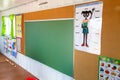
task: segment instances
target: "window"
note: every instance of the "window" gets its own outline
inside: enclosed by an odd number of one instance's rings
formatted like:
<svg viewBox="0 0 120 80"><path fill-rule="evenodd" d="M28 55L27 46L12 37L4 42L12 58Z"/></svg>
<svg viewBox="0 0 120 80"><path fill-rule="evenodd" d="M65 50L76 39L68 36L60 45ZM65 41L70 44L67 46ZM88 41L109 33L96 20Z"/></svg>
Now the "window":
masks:
<svg viewBox="0 0 120 80"><path fill-rule="evenodd" d="M3 16L2 19L2 36L10 36L11 38L15 38L15 15L12 15L8 16Z"/></svg>
<svg viewBox="0 0 120 80"><path fill-rule="evenodd" d="M10 17L5 17L5 21L6 29L5 35L8 36L10 35L11 27L11 22L9 18Z"/></svg>

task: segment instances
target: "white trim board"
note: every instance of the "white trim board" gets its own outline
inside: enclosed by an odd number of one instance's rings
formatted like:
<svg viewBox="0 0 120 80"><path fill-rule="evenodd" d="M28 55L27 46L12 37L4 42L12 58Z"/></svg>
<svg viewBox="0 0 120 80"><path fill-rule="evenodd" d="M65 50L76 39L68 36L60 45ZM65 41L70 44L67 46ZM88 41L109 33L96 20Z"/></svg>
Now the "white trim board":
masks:
<svg viewBox="0 0 120 80"><path fill-rule="evenodd" d="M26 20L23 22L34 22L45 21L49 21L62 20L74 20L74 18L60 18L58 19L51 19L39 20Z"/></svg>

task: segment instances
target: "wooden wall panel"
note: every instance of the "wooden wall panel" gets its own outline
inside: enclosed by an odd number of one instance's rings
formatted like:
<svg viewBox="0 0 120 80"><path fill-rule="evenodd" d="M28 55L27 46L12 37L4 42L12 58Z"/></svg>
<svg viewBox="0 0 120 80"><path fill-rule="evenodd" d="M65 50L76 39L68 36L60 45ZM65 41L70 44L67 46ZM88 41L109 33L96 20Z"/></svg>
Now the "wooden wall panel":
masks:
<svg viewBox="0 0 120 80"><path fill-rule="evenodd" d="M47 19L51 19L64 18L73 18L74 16L74 6L66 6L68 7L64 7L52 9L45 10L36 12L26 13L24 15L24 19L27 20L38 20Z"/></svg>
<svg viewBox="0 0 120 80"><path fill-rule="evenodd" d="M112 1L114 0L108 1L109 0L104 0L104 4L103 17L103 21L102 36L102 55L114 58L120 59L120 54L119 56L120 52L120 0Z"/></svg>
<svg viewBox="0 0 120 80"><path fill-rule="evenodd" d="M23 55L25 50L24 41L24 15L22 15L22 32L21 45L21 52Z"/></svg>
<svg viewBox="0 0 120 80"><path fill-rule="evenodd" d="M98 70L98 64L97 66L98 62L98 55L94 55L83 52L82 52L75 50L75 59L74 63L75 61L74 65L75 63L74 68L74 74L75 80L97 80Z"/></svg>

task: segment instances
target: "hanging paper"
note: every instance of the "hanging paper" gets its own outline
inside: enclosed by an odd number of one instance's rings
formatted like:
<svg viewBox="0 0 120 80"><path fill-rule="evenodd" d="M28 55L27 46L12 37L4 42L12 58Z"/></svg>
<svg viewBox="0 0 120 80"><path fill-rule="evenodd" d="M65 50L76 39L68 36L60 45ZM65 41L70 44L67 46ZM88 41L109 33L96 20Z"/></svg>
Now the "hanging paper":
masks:
<svg viewBox="0 0 120 80"><path fill-rule="evenodd" d="M103 3L101 2L96 2L92 3L80 5L77 5L76 8L74 27L75 29L74 28L75 32L74 30L75 42L75 49L78 50L83 51L94 54L98 54L98 55L100 54L101 42L101 36L102 20L102 13Z"/></svg>
<svg viewBox="0 0 120 80"><path fill-rule="evenodd" d="M5 53L8 53L8 38L6 37L4 37L4 49Z"/></svg>
<svg viewBox="0 0 120 80"><path fill-rule="evenodd" d="M19 52L21 52L21 38L16 38L16 44L18 53Z"/></svg>
<svg viewBox="0 0 120 80"><path fill-rule="evenodd" d="M100 56L99 59L99 79L97 80L120 80L120 60L115 59L106 57L104 56Z"/></svg>
<svg viewBox="0 0 120 80"><path fill-rule="evenodd" d="M16 37L22 38L22 15L16 15Z"/></svg>
<svg viewBox="0 0 120 80"><path fill-rule="evenodd" d="M12 50L11 55L16 58L17 57L16 44L16 39L12 39L11 42L11 46Z"/></svg>

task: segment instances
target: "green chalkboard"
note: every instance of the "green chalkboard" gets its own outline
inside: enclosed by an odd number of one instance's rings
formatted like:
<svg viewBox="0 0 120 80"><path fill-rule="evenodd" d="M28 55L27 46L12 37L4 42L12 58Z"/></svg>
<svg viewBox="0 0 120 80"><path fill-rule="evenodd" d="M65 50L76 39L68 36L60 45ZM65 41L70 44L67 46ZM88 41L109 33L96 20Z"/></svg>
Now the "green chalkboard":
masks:
<svg viewBox="0 0 120 80"><path fill-rule="evenodd" d="M25 22L25 54L30 57L38 61L55 69L61 72L70 76L73 76L73 29L73 20L52 20L50 21L45 21L29 22Z"/></svg>

